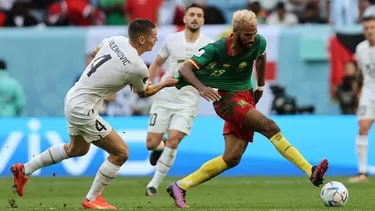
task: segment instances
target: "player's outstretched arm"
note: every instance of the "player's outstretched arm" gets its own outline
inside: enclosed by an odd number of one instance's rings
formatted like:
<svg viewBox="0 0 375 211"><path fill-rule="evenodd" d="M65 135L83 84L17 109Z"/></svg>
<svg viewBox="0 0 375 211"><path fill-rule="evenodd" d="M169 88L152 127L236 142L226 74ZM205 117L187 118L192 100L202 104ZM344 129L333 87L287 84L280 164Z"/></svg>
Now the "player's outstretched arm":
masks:
<svg viewBox="0 0 375 211"><path fill-rule="evenodd" d="M165 62L166 60L166 58L161 57L163 56L158 55L156 59L151 65L149 68L149 81L152 81L159 75L161 68Z"/></svg>
<svg viewBox="0 0 375 211"><path fill-rule="evenodd" d="M166 87L171 87L176 85L178 81L179 80L173 79L167 79L157 84L153 85L148 85L144 92L137 92L139 97L142 98L148 97L153 95L160 91L162 89Z"/></svg>
<svg viewBox="0 0 375 211"><path fill-rule="evenodd" d="M209 87L206 87L195 75L193 71L197 68L190 61L186 61L183 65L179 71L179 73L187 82L193 86L199 91L200 95L208 101L216 101L220 100L221 96L219 95L217 91Z"/></svg>

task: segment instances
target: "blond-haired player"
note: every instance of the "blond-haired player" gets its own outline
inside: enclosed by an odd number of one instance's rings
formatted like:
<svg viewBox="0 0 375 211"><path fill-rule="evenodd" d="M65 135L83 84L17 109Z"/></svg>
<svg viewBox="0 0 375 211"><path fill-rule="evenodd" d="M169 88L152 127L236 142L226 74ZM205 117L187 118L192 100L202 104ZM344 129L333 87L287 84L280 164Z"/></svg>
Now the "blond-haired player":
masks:
<svg viewBox="0 0 375 211"><path fill-rule="evenodd" d="M187 208L185 199L186 191L215 177L225 171L238 165L247 147L248 143L253 141L254 132L258 132L267 137L277 150L283 156L304 172L314 185L318 186L322 184L324 175L328 167L327 159L322 159L318 166L312 166L286 139L275 122L265 116L254 107L262 95L265 82L266 50L266 40L258 33L256 15L248 10L239 10L233 14L233 33L229 36L207 45L185 63L179 71L181 77L176 87L181 88L187 85L192 85L198 90L201 96L207 100L212 101L216 112L225 121L223 133L225 141L225 148L223 154L203 164L200 169L186 177L168 186L167 191L174 200L176 205L181 208ZM256 63L257 79L257 87L254 91L251 85L251 77L254 62Z"/></svg>
<svg viewBox="0 0 375 211"><path fill-rule="evenodd" d="M197 90L191 86L187 86L180 90L175 87L171 87L161 90L155 97L150 113L150 117L146 144L148 149L153 151L150 156L150 161L152 165L156 165L156 170L152 179L148 184L146 188L146 196L155 196L159 186L174 162L178 145L185 135L189 135L192 125L200 100L200 96ZM199 49L214 41L200 32L201 25L204 23L204 11L199 5L193 4L186 8L184 18L185 30L168 35L163 43L156 59L149 69L151 81L158 75L163 64L168 60L168 67L166 73L162 79L162 81L168 78L174 77L178 75L178 70L184 62L196 53ZM162 141L164 133L168 133L168 138L165 146L163 150L158 150L159 144L162 148L164 144Z"/></svg>
<svg viewBox="0 0 375 211"><path fill-rule="evenodd" d="M23 196L24 192L24 187L32 173L43 167L53 165L64 160L85 155L89 150L92 143L109 153L108 157L99 168L91 188L88 193L84 198L82 205L87 209L115 209L117 208L107 203L101 196L103 190L117 175L121 166L125 163L128 158L128 148L125 142L99 114L99 110L103 104L103 100L120 90L127 85L132 85L140 97L145 97L153 95L166 86L174 86L177 81L172 79L163 81L159 84L147 86L148 74L148 69L140 55L147 51L151 51L157 39L157 32L154 24L148 20L142 19L136 19L130 23L128 30L129 38L122 36L115 36L104 40L97 49L95 57L86 68L79 80L68 92L65 98L65 115L68 121L68 129L70 137L70 143L52 146L42 153L36 156L30 161L24 164L15 164L11 168L14 177L14 181L18 195Z"/></svg>
<svg viewBox="0 0 375 211"><path fill-rule="evenodd" d="M368 178L367 172L368 140L368 133L375 119L375 48L374 50L375 42L375 6L371 6L365 10L363 17L363 29L366 40L358 44L355 55L356 55L357 61L360 71L358 71L358 81L360 93L359 106L357 114L359 128L358 135L356 139L356 148L358 163L358 175L353 177L349 178L349 182L355 183L358 182L367 182Z"/></svg>

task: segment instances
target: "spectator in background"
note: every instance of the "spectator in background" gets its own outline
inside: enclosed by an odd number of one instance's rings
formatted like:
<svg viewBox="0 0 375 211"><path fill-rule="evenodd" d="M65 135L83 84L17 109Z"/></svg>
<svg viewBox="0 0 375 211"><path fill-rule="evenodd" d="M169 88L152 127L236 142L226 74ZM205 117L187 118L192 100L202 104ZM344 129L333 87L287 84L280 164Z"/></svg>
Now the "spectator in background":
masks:
<svg viewBox="0 0 375 211"><path fill-rule="evenodd" d="M4 11L9 11L12 7L15 0L0 0L0 12L1 10Z"/></svg>
<svg viewBox="0 0 375 211"><path fill-rule="evenodd" d="M21 86L18 81L9 76L7 72L6 71L6 65L5 61L1 60L0 61L0 117L14 117L21 116L25 103L25 98L22 87Z"/></svg>
<svg viewBox="0 0 375 211"><path fill-rule="evenodd" d="M300 23L304 24L308 23L317 24L322 24L327 23L327 21L321 18L320 13L319 5L312 2L306 4L303 15L302 16L300 19Z"/></svg>
<svg viewBox="0 0 375 211"><path fill-rule="evenodd" d="M331 24L336 26L343 25L353 25L357 23L357 19L359 14L358 7L358 0L330 0L330 22Z"/></svg>
<svg viewBox="0 0 375 211"><path fill-rule="evenodd" d="M104 14L99 10L95 8L91 5L89 1L85 0L63 0L60 2L56 2L50 5L48 9L48 13L46 23L47 21L47 25L58 26L71 25L81 26L100 25L104 25Z"/></svg>
<svg viewBox="0 0 375 211"><path fill-rule="evenodd" d="M358 4L358 8L359 14L358 13L357 23L362 23L363 17L362 17L364 12L371 4L372 3L368 0L359 0Z"/></svg>
<svg viewBox="0 0 375 211"><path fill-rule="evenodd" d="M285 3L281 1L279 2L278 2L276 6L275 11L272 12L267 19L267 24L272 25L277 25L290 26L298 24L298 20L296 15L285 10Z"/></svg>
<svg viewBox="0 0 375 211"><path fill-rule="evenodd" d="M105 14L106 16L106 25L125 25L128 23L124 12L124 8L126 0L101 0L100 3L100 7Z"/></svg>
<svg viewBox="0 0 375 211"><path fill-rule="evenodd" d="M248 9L255 13L257 18L258 24L265 24L266 22L266 13L263 9L262 6L258 0L248 0Z"/></svg>
<svg viewBox="0 0 375 211"><path fill-rule="evenodd" d="M125 9L125 13L127 16L128 22L130 22L135 19L138 18L143 18L153 22L154 24L158 25L159 23L159 10L163 2L163 0L126 0Z"/></svg>
<svg viewBox="0 0 375 211"><path fill-rule="evenodd" d="M27 27L34 26L38 25L38 22L36 18L31 14L30 7L30 2L27 0L19 0L15 2L14 3L10 11L5 13L5 17L4 21L3 26L8 27Z"/></svg>
<svg viewBox="0 0 375 211"><path fill-rule="evenodd" d="M183 19L185 12L185 6L183 0L163 0L163 2L159 10L159 25L176 25L180 26L184 25L183 20Z"/></svg>

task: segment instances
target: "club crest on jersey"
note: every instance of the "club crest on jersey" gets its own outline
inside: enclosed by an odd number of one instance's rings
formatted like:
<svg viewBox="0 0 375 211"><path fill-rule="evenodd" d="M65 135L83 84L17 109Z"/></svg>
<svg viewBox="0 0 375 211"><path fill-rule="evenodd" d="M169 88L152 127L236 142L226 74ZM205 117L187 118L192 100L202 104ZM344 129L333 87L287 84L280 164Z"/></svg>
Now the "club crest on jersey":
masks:
<svg viewBox="0 0 375 211"><path fill-rule="evenodd" d="M215 67L217 63L215 62L211 62L213 63L209 63L207 66L208 69L213 69Z"/></svg>
<svg viewBox="0 0 375 211"><path fill-rule="evenodd" d="M242 71L243 69L247 67L248 63L244 61L242 62L238 65L238 71Z"/></svg>
<svg viewBox="0 0 375 211"><path fill-rule="evenodd" d="M242 100L238 100L240 101L237 101L237 104L243 108L248 104L248 103Z"/></svg>

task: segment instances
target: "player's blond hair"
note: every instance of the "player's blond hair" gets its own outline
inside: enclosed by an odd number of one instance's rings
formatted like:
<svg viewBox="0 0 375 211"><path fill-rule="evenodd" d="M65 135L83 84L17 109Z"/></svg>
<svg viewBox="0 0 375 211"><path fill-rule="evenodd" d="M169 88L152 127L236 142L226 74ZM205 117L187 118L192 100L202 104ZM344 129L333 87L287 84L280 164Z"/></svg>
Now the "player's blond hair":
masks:
<svg viewBox="0 0 375 211"><path fill-rule="evenodd" d="M239 29L242 24L246 22L247 23L251 25L257 25L257 19L255 13L251 11L246 9L244 9L236 11L233 15L232 21L233 29Z"/></svg>

